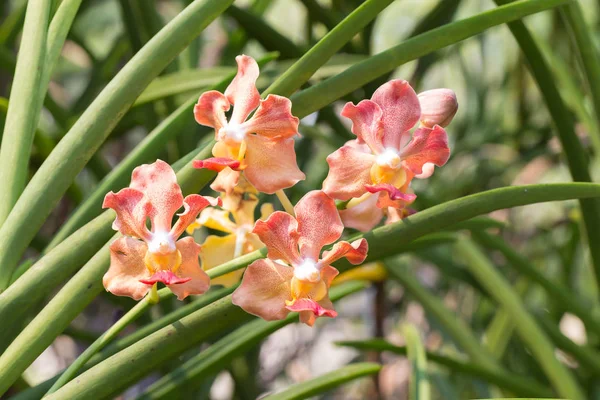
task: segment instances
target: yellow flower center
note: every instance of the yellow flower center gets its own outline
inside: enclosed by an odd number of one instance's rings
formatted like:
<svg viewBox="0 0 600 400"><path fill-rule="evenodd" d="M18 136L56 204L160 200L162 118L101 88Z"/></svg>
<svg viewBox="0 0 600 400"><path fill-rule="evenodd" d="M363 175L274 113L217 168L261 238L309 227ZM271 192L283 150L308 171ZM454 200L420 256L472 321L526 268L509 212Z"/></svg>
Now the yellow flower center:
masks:
<svg viewBox="0 0 600 400"><path fill-rule="evenodd" d="M167 254L163 254L153 253L147 250L144 260L146 266L150 273L154 273L161 270L169 270L175 273L180 266L182 262L182 258L181 254L179 250L175 250L175 251Z"/></svg>
<svg viewBox="0 0 600 400"><path fill-rule="evenodd" d="M390 184L398 188L402 187L406 181L406 173L404 169L400 167L396 168L392 168L386 165L381 165L375 162L371 168L370 174L373 184Z"/></svg>
<svg viewBox="0 0 600 400"><path fill-rule="evenodd" d="M327 288L325 282L321 279L317 282L312 282L304 280L299 279L294 276L291 281L291 289L292 301L286 301L286 305L291 305L294 301L298 299L305 298L310 299L317 302L323 299L327 294Z"/></svg>

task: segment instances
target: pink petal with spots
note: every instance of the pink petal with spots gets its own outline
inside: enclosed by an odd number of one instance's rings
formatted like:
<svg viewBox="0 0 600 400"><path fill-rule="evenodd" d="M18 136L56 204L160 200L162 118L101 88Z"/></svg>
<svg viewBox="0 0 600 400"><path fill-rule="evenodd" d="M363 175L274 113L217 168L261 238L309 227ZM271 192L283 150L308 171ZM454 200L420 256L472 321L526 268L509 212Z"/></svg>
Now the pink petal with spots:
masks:
<svg viewBox="0 0 600 400"><path fill-rule="evenodd" d="M255 84L259 74L259 69L258 65L254 59L245 55L240 55L236 57L238 68L237 74L225 91L225 95L229 101L234 107L230 122L232 124L240 124L245 121L251 111L258 107L260 100L260 96Z"/></svg>
<svg viewBox="0 0 600 400"><path fill-rule="evenodd" d="M427 162L423 165L422 169L422 173L420 174L415 175L414 177L418 179L425 179L430 177L433 175L435 168L435 164L431 163L432 162Z"/></svg>
<svg viewBox="0 0 600 400"><path fill-rule="evenodd" d="M384 131L382 140L385 148L389 147L399 150L401 147L403 137L407 136L406 132L410 130L419 120L421 112L419 100L416 93L407 81L397 79L388 82L379 87L374 93L371 99L373 102L377 103L383 112L383 127Z"/></svg>
<svg viewBox="0 0 600 400"><path fill-rule="evenodd" d="M276 95L268 95L266 99L261 101L257 110L254 114L251 119L242 124L242 128L247 132L252 133L271 138L288 138L298 134L299 119L291 114L291 102L288 98Z"/></svg>
<svg viewBox="0 0 600 400"><path fill-rule="evenodd" d="M363 201L357 205L340 211L340 216L345 227L355 229L364 232L368 232L380 223L380 222L383 217L383 213L382 209L376 206L378 196L374 195L369 195L368 199Z"/></svg>
<svg viewBox="0 0 600 400"><path fill-rule="evenodd" d="M330 169L327 177L323 183L323 191L328 194L332 198L345 201L355 197L359 197L366 192L365 185L372 183L370 172L372 166L375 161L375 156L360 150L354 145L346 144L327 157L327 161Z"/></svg>
<svg viewBox="0 0 600 400"><path fill-rule="evenodd" d="M117 230L124 235L136 237L146 240L151 239L151 234L146 226L146 218L152 213L152 207L142 192L138 190L129 188L125 188L116 193L110 192L106 194L102 207L105 208L111 208L115 211L117 215L113 224L113 229Z"/></svg>
<svg viewBox="0 0 600 400"><path fill-rule="evenodd" d="M257 135L248 135L245 140L247 145L244 174L249 183L253 185L258 191L269 194L272 194L279 190L285 189L294 185L299 181L305 179L305 174L297 167L296 156L294 148L294 140L290 138L284 139L271 139Z"/></svg>
<svg viewBox="0 0 600 400"><path fill-rule="evenodd" d="M427 163L431 163L442 167L447 161L450 154L450 150L448 146L448 139L445 130L437 125L431 129L429 128L419 128L414 133L411 141L400 153L403 165L415 175L423 174L423 166Z"/></svg>
<svg viewBox="0 0 600 400"><path fill-rule="evenodd" d="M188 281L184 283L172 284L167 287L181 300L185 299L189 295L198 295L202 294L208 290L210 286L210 279L206 272L201 269L199 262L199 258L200 246L196 243L192 237L187 237L176 242L177 249L180 251L182 258L182 263L179 267L176 273L181 279L187 279Z"/></svg>
<svg viewBox="0 0 600 400"><path fill-rule="evenodd" d="M308 193L300 199L294 208L298 225L298 231L299 237L298 241L300 252L302 258L309 258L315 261L319 258L320 252L323 247L334 242L339 239L343 231L344 227L342 223L336 206L334 200L322 191L316 190Z"/></svg>
<svg viewBox="0 0 600 400"><path fill-rule="evenodd" d="M203 93L194 107L194 114L196 121L198 124L211 127L215 129L215 136L219 131L220 129L227 125L227 120L225 114L230 108L230 103L222 93L213 90Z"/></svg>
<svg viewBox="0 0 600 400"><path fill-rule="evenodd" d="M343 257L345 257L351 264L356 265L361 264L366 258L368 250L368 244L365 238L359 239L350 243L346 241L341 241L335 244L330 251L326 251L323 253L323 257L319 262L320 265L329 265Z"/></svg>
<svg viewBox="0 0 600 400"><path fill-rule="evenodd" d="M268 257L273 260L282 260L292 265L302 262L298 250L298 224L295 218L285 212L277 211L270 215L266 221L261 220L257 221L252 232L258 236L261 242L267 246L268 252Z"/></svg>
<svg viewBox="0 0 600 400"><path fill-rule="evenodd" d="M268 259L262 259L254 262L247 267L240 285L233 294L232 299L232 303L242 308L247 312L257 316L268 321L275 320L279 320L285 318L289 312L286 308L286 301L291 300L290 282L293 276L293 269Z"/></svg>
<svg viewBox="0 0 600 400"><path fill-rule="evenodd" d="M137 300L143 299L151 287L139 281L142 279L149 278L149 274L144 262L144 258L148 248L144 242L128 237L121 237L110 245L110 256L111 260L109 269L105 274L103 278L103 284L106 290L118 296L127 296Z"/></svg>
<svg viewBox="0 0 600 400"><path fill-rule="evenodd" d="M194 160L192 164L193 167L199 169L209 169L214 171L219 172L228 167L234 170L238 170L240 165L240 161L228 158L223 158L217 157L203 160Z"/></svg>
<svg viewBox="0 0 600 400"><path fill-rule="evenodd" d="M366 143L373 152L378 153L384 151L383 138L384 129L383 124L383 114L382 110L378 104L370 100L364 100L355 105L351 103L347 103L342 110L341 115L352 120L352 131L357 137L358 143Z"/></svg>
<svg viewBox="0 0 600 400"><path fill-rule="evenodd" d="M191 280L191 278L181 278L174 274L172 271L162 270L155 273L148 278L140 279L140 282L148 285L152 285L159 282L168 285L172 285L185 283Z"/></svg>
<svg viewBox="0 0 600 400"><path fill-rule="evenodd" d="M130 186L132 188L141 191L146 197L152 205L152 211L149 216L152 223L152 231L170 231L172 219L175 212L183 205L183 196L176 177L175 173L168 163L158 160L151 164L144 164L134 169Z"/></svg>

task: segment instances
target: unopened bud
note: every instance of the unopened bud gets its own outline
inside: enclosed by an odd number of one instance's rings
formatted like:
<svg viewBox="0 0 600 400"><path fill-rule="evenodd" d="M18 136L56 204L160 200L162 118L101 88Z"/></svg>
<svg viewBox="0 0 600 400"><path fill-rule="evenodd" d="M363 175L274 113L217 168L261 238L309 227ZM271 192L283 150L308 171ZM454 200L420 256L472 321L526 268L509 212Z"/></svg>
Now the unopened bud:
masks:
<svg viewBox="0 0 600 400"><path fill-rule="evenodd" d="M421 109L421 116L420 120L422 125L430 128L437 124L442 127L446 127L452 120L458 109L458 103L455 93L449 89L434 89L423 92L418 95Z"/></svg>

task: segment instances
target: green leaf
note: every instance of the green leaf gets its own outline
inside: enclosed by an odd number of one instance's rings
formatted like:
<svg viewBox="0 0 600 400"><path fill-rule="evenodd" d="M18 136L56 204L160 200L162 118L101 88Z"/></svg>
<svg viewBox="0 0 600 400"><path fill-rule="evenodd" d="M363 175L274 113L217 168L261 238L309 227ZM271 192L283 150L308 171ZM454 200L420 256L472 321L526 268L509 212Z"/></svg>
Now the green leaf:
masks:
<svg viewBox="0 0 600 400"><path fill-rule="evenodd" d="M119 72L67 133L31 180L15 207L0 230L0 236L6 239L0 243L0 290L5 289L21 255L62 195L93 154L99 147L137 97L154 77L158 75L181 50L231 4L232 0L196 0L172 20L142 49Z"/></svg>
<svg viewBox="0 0 600 400"><path fill-rule="evenodd" d="M264 400L300 400L324 393L347 382L363 377L378 373L382 369L380 365L373 363L358 363L351 364L319 377L303 382L291 386L285 390L262 398Z"/></svg>
<svg viewBox="0 0 600 400"><path fill-rule="evenodd" d="M402 329L407 349L407 354L408 358L411 363L411 377L409 387L409 398L412 400L429 400L431 397L431 392L427 368L427 360L425 350L422 343L419 332L415 326L406 324Z"/></svg>
<svg viewBox="0 0 600 400"><path fill-rule="evenodd" d="M51 0L29 1L28 4L20 47L9 100L9 107L6 119L0 152L0 181L3 187L0 197L0 226L2 226L22 192L27 180L29 168L29 161L33 140L42 105L42 78L45 62L46 42Z"/></svg>
<svg viewBox="0 0 600 400"><path fill-rule="evenodd" d="M482 365L491 370L502 370L499 364L485 347L481 345L480 341L474 334L466 323L447 308L441 300L421 286L418 281L414 278L410 272L406 270L406 266L393 260L385 260L384 264L389 274L390 278L396 280L407 292L412 297L420 304L422 305L426 312L434 317L440 324L443 329L461 349L465 351L472 360L479 365Z"/></svg>
<svg viewBox="0 0 600 400"><path fill-rule="evenodd" d="M515 328L521 339L525 343L540 366L548 377L552 385L560 395L573 400L582 400L586 398L572 374L554 355L554 347L546 335L537 324L532 316L527 311L512 287L496 269L480 250L465 237L457 242L455 246L458 256L462 258L471 272L488 291L491 295L505 310L511 314L515 324Z"/></svg>
<svg viewBox="0 0 600 400"><path fill-rule="evenodd" d="M298 313L292 313L283 320L270 322L259 320L255 320L239 328L232 333L224 337L204 351L188 360L182 365L152 384L137 400L162 399L172 398L183 385L189 390L201 385L202 379L223 369L236 357L248 351L269 335L287 325L298 321ZM333 302L365 288L365 283L359 282L351 282L331 288L330 297Z"/></svg>
<svg viewBox="0 0 600 400"><path fill-rule="evenodd" d="M429 362L438 364L447 368L450 372L468 375L474 378L483 380L522 396L537 396L548 397L553 394L546 386L530 378L526 378L506 371L498 371L476 363L472 363L449 356L430 352L426 352L426 356ZM364 341L346 341L338 342L337 345L346 346L361 350L376 351L389 351L401 355L407 355L406 347L395 346L384 340L380 339L373 339Z"/></svg>
<svg viewBox="0 0 600 400"><path fill-rule="evenodd" d="M517 41L528 63L527 64L536 82L556 127L558 136L573 180L581 182L592 182L588 167L588 157L574 129L574 122L562 99L561 95L556 86L554 78L531 34L522 21L509 22L509 28ZM596 277L596 287L600 278L600 246L594 245L600 242L600 201L596 199L581 199L580 204L594 269ZM494 0L498 4L506 4L511 0Z"/></svg>
<svg viewBox="0 0 600 400"><path fill-rule="evenodd" d="M347 43L371 21L377 17L381 11L387 7L393 0L368 0L363 3L342 21L338 24L290 68L285 71L262 95L273 93L285 96L289 96L302 86L316 71L340 49Z"/></svg>
<svg viewBox="0 0 600 400"><path fill-rule="evenodd" d="M522 18L528 15L532 14L568 3L573 0L521 0L511 4L488 11L469 18L454 22L406 40L402 43L353 66L342 73L291 96L294 115L301 118L314 112L382 75L393 70L403 64L440 49L478 34L489 28Z"/></svg>

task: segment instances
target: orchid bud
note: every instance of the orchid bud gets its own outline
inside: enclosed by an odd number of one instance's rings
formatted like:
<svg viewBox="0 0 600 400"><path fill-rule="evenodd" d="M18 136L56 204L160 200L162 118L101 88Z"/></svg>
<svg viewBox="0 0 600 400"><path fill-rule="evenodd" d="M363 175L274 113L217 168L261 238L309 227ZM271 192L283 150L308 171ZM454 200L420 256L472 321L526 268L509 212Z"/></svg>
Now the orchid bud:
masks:
<svg viewBox="0 0 600 400"><path fill-rule="evenodd" d="M446 127L452 120L458 109L458 103L455 93L449 89L434 89L420 93L418 96L421 108L421 114L420 121L422 125L430 128L436 125L443 127Z"/></svg>

